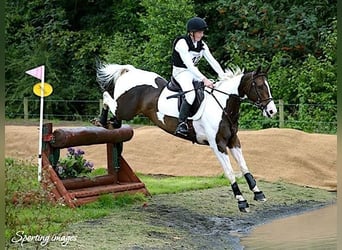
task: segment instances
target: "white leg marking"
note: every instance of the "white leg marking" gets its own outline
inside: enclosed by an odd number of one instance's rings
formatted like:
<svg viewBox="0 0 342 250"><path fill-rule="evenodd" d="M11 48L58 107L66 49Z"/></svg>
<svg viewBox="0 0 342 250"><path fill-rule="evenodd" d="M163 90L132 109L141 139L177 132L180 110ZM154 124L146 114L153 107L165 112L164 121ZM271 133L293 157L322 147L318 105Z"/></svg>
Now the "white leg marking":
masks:
<svg viewBox="0 0 342 250"><path fill-rule="evenodd" d="M246 162L242 153L242 149L238 147L234 147L230 149L230 153L231 152L233 156L240 168L243 175L244 175L249 172L250 172L246 164ZM256 185L252 190L254 192L258 192L260 191Z"/></svg>
<svg viewBox="0 0 342 250"><path fill-rule="evenodd" d="M103 94L103 104L107 105L112 113L114 116L116 112L117 105L116 101L113 99L107 91L106 90Z"/></svg>
<svg viewBox="0 0 342 250"><path fill-rule="evenodd" d="M160 121L164 124L165 124L164 117L165 115L163 113L159 112L157 112L157 116L159 121Z"/></svg>
<svg viewBox="0 0 342 250"><path fill-rule="evenodd" d="M241 201L245 201L246 199L241 195L236 195L235 199L236 197L236 200Z"/></svg>
<svg viewBox="0 0 342 250"><path fill-rule="evenodd" d="M231 184L235 183L236 180L234 172L231 165L230 160L227 154L223 153L222 154L219 150L218 152L217 146L215 140L210 142L209 143L211 148L215 154L221 165L224 171L225 175L229 180Z"/></svg>
<svg viewBox="0 0 342 250"><path fill-rule="evenodd" d="M241 170L241 171L243 175L249 172L249 170L246 164L246 162L242 153L242 149L238 147L234 147L230 149L230 151L232 155L236 161Z"/></svg>
<svg viewBox="0 0 342 250"><path fill-rule="evenodd" d="M260 192L259 187L258 189L257 185L251 190L254 192Z"/></svg>

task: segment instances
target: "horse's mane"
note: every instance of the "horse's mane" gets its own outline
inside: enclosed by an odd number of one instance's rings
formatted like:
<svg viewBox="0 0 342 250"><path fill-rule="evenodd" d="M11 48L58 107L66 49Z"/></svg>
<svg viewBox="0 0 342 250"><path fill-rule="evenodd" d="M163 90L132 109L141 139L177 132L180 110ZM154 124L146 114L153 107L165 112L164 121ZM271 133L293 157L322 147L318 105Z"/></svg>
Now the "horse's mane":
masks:
<svg viewBox="0 0 342 250"><path fill-rule="evenodd" d="M225 72L221 77L220 75L220 80L228 80L234 77L242 75L244 73L244 69L242 69L238 66L234 65L230 67L228 67L225 71Z"/></svg>
<svg viewBox="0 0 342 250"><path fill-rule="evenodd" d="M96 77L97 75L97 81L103 91L110 91L110 92L114 90L115 83L120 76L125 73L132 70L136 69L134 66L130 65L109 64L101 64L101 63L97 65L96 73L97 72Z"/></svg>

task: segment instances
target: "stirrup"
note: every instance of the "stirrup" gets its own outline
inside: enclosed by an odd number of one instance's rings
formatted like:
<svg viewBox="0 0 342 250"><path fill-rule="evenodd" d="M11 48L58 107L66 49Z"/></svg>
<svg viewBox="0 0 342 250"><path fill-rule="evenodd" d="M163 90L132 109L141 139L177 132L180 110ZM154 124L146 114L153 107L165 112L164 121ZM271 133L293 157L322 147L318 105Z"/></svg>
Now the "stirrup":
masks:
<svg viewBox="0 0 342 250"><path fill-rule="evenodd" d="M175 134L179 134L184 136L188 136L188 126L186 122L182 122L180 123L179 123L176 129Z"/></svg>

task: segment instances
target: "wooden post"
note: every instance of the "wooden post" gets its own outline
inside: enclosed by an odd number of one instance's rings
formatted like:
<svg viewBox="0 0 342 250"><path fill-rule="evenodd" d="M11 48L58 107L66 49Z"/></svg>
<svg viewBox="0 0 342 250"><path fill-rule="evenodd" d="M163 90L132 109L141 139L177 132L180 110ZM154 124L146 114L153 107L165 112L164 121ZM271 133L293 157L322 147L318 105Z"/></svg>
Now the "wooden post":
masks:
<svg viewBox="0 0 342 250"><path fill-rule="evenodd" d="M26 97L25 96L23 100L24 112L24 120L28 120L28 98Z"/></svg>
<svg viewBox="0 0 342 250"><path fill-rule="evenodd" d="M279 101L279 128L283 128L284 126L284 102L281 98Z"/></svg>

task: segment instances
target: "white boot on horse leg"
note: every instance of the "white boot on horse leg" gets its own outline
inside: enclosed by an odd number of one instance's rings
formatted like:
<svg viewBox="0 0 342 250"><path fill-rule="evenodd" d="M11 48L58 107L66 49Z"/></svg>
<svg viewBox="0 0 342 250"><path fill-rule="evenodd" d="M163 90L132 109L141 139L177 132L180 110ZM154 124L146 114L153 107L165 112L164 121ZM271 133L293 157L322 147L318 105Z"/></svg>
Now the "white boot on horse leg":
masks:
<svg viewBox="0 0 342 250"><path fill-rule="evenodd" d="M103 104L108 106L113 115L115 115L117 107L117 103L116 102L110 95L106 90L103 94Z"/></svg>
<svg viewBox="0 0 342 250"><path fill-rule="evenodd" d="M256 182L253 176L250 172L247 166L244 158L242 153L242 149L239 147L232 147L234 148L230 148L230 152L231 152L233 156L241 170L249 186L249 188L254 194L254 200L259 201L266 201L266 198L262 191L257 187Z"/></svg>
<svg viewBox="0 0 342 250"><path fill-rule="evenodd" d="M110 95L107 91L103 93L103 116L101 116L102 125L107 123L108 111L108 107L111 112L112 112L113 116L110 120L110 123L113 128L120 128L122 125L122 121L117 118L116 113L117 103ZM107 111L107 115L106 113ZM104 120L105 118L106 120ZM104 122L106 123L103 123Z"/></svg>

